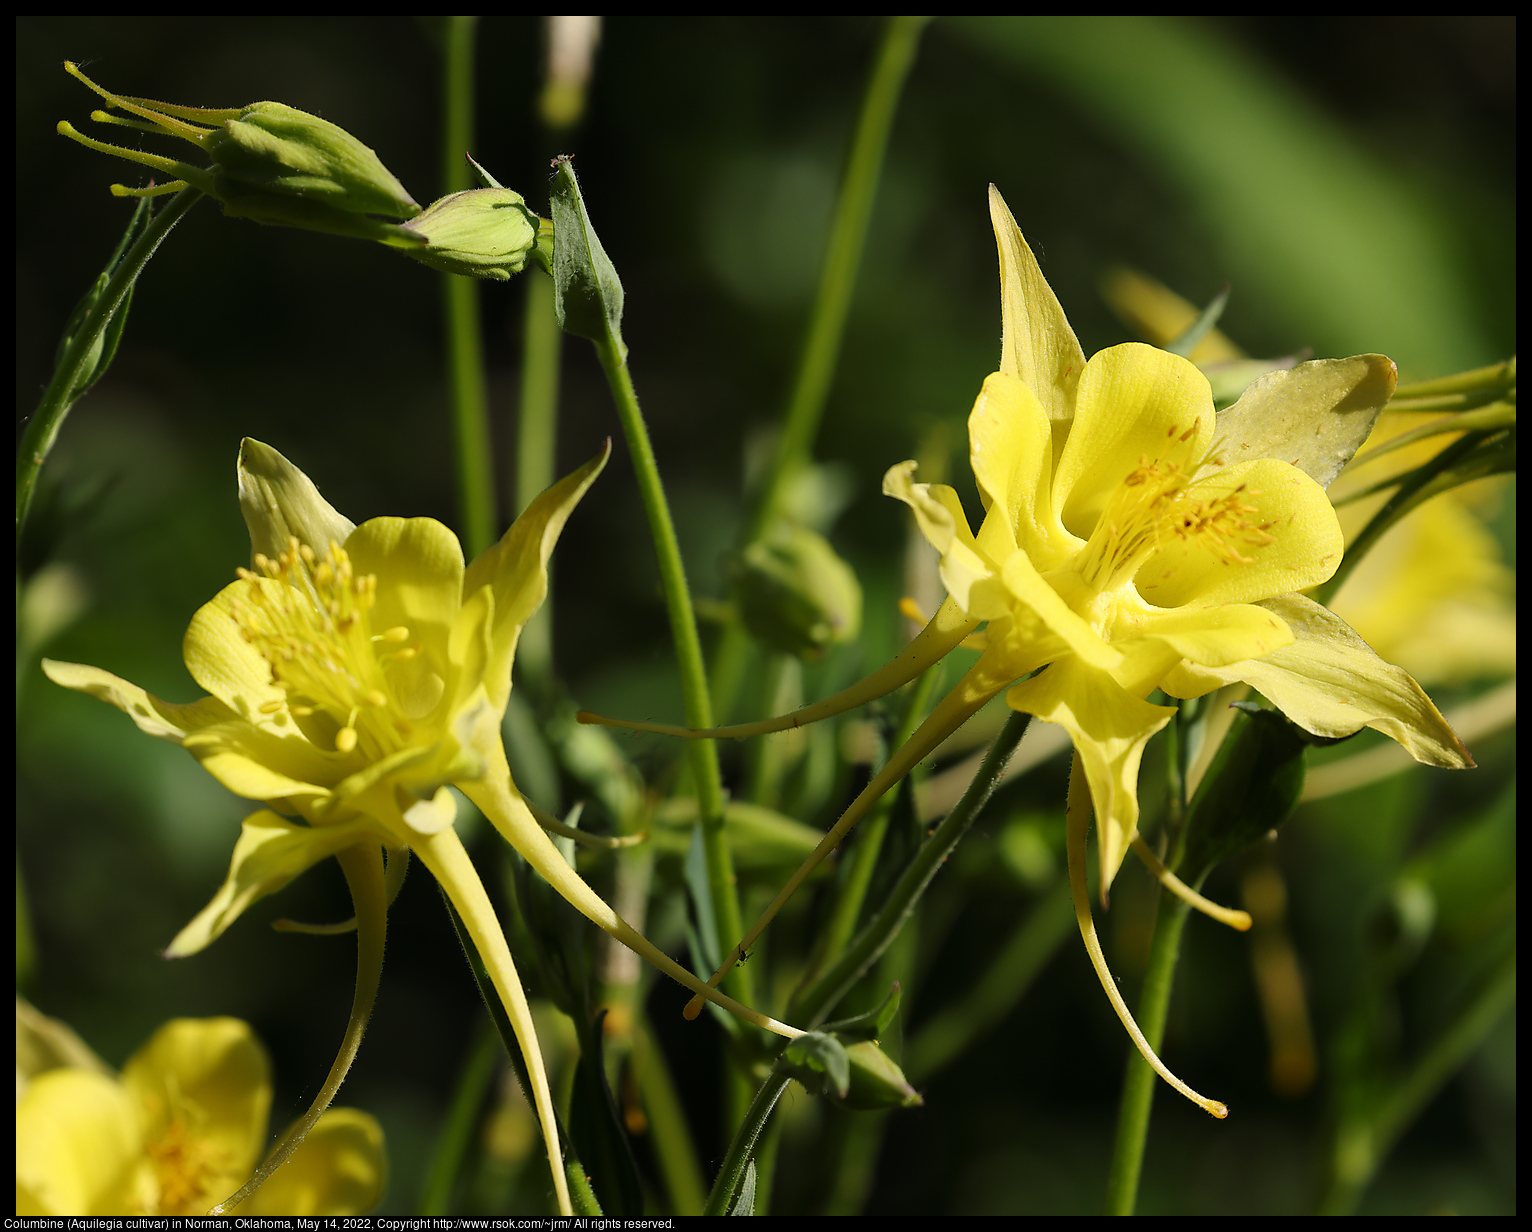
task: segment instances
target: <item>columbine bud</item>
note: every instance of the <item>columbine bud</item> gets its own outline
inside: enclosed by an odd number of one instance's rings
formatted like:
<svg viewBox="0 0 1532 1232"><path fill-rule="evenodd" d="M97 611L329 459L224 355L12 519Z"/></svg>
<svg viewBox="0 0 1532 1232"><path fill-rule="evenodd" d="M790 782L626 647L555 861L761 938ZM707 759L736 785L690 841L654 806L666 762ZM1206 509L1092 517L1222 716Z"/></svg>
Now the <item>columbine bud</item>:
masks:
<svg viewBox="0 0 1532 1232"><path fill-rule="evenodd" d="M311 229L361 238L410 243L389 220L413 218L421 209L371 149L336 125L280 103L267 101L232 109L200 109L111 94L84 76L72 63L65 69L108 101L110 106L139 118L130 120L99 111L92 113L93 120L184 139L202 148L213 162L207 168L86 138L64 121L57 131L90 148L125 158L174 177L171 182L143 190L114 185L111 191L120 196L156 196L190 185L220 200L228 216L249 218L262 223Z"/></svg>
<svg viewBox="0 0 1532 1232"><path fill-rule="evenodd" d="M822 536L804 526L781 529L747 547L740 557L735 574L735 589L743 618L751 634L772 647L805 658L817 658L828 646L853 639L859 630L861 610L861 590L855 574Z"/></svg>
<svg viewBox="0 0 1532 1232"><path fill-rule="evenodd" d="M400 229L424 240L425 244L402 249L410 256L444 272L504 281L521 271L538 238L539 219L525 204L521 195L505 187L465 190L441 198Z"/></svg>

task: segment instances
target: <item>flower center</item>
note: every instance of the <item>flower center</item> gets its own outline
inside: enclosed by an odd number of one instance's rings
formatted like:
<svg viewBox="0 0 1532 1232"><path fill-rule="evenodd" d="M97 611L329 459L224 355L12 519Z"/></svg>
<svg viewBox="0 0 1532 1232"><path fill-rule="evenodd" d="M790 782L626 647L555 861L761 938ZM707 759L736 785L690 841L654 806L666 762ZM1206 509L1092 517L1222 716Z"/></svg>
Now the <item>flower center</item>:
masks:
<svg viewBox="0 0 1532 1232"><path fill-rule="evenodd" d="M374 634L370 612L375 604L377 576L356 576L346 551L332 541L323 559L293 538L276 561L257 553L255 571L240 568L238 575L247 585L234 613L244 639L257 647L270 666L272 683L285 693L285 701L271 700L260 708L266 715L287 711L300 721L323 717L334 724L333 747L344 755L358 748L374 759L408 733L410 725L390 680L389 667L414 659L420 652L407 627L397 626Z"/></svg>
<svg viewBox="0 0 1532 1232"><path fill-rule="evenodd" d="M159 1188L157 1210L151 1213L162 1215L203 1214L216 1196L209 1192L213 1179L226 1169L216 1160L207 1140L191 1130L181 1118L177 1116L171 1118L160 1135L145 1145Z"/></svg>
<svg viewBox="0 0 1532 1232"><path fill-rule="evenodd" d="M1252 520L1260 513L1243 484L1225 492L1190 477L1206 464L1219 465L1216 457L1192 458L1190 443L1198 432L1198 420L1185 430L1169 427L1164 452L1156 460L1140 454L1139 463L1112 492L1082 554L1078 572L1099 593L1114 591L1131 580L1151 555L1174 539L1193 544L1226 564L1250 565L1253 558L1242 553L1241 548L1255 549L1276 541L1269 531L1271 523Z"/></svg>

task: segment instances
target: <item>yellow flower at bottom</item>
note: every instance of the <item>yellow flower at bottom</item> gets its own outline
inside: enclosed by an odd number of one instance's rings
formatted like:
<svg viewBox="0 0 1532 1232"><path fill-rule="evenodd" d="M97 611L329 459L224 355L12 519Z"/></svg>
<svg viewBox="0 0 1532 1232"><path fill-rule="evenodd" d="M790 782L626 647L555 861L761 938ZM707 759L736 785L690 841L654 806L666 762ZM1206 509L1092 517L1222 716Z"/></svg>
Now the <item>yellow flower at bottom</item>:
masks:
<svg viewBox="0 0 1532 1232"><path fill-rule="evenodd" d="M29 1081L17 1105L17 1213L25 1216L200 1215L241 1185L253 1169L265 1145L271 1097L270 1062L247 1023L230 1018L172 1020L161 1027L116 1077L88 1068L64 1067L47 1070ZM374 1208L381 1196L385 1173L382 1132L374 1118L358 1110L331 1108L323 1116L280 1174L234 1212L238 1215L357 1215Z"/></svg>

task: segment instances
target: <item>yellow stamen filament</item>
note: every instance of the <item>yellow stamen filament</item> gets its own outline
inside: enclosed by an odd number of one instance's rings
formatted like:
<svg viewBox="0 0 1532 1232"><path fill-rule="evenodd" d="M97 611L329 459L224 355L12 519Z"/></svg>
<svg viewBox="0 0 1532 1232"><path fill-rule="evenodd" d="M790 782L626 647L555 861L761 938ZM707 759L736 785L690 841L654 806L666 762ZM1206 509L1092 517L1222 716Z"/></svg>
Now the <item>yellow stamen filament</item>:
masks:
<svg viewBox="0 0 1532 1232"><path fill-rule="evenodd" d="M1224 907L1212 902L1183 882L1161 862L1139 835L1135 834L1132 843L1132 849L1149 870L1167 890L1179 897L1195 909L1239 931L1248 931L1252 925L1252 919L1248 912Z"/></svg>
<svg viewBox="0 0 1532 1232"><path fill-rule="evenodd" d="M1175 1076L1158 1057L1141 1032L1117 989L1104 957L1093 924L1086 880L1086 839L1091 813L1089 792L1081 759L1076 752L1071 774L1066 812L1068 869L1077 922L1092 965L1114 1010L1141 1054L1158 1075L1182 1094L1216 1118L1227 1118L1228 1110L1224 1104L1200 1095Z"/></svg>

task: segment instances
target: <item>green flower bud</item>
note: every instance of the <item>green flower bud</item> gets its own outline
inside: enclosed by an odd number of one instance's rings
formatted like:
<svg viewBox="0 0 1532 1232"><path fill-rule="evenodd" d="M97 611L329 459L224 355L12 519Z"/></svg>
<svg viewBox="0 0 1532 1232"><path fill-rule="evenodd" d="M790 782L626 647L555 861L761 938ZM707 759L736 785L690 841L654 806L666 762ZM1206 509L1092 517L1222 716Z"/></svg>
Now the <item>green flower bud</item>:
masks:
<svg viewBox="0 0 1532 1232"><path fill-rule="evenodd" d="M853 639L859 631L862 595L856 575L822 536L804 526L784 527L748 546L739 558L734 577L737 600L746 626L754 636L771 647L809 659L818 658L829 646Z"/></svg>
<svg viewBox="0 0 1532 1232"><path fill-rule="evenodd" d="M899 1066L874 1041L868 1040L848 1046L844 1051L849 1062L849 1081L841 1102L851 1109L869 1111L893 1107L914 1107L923 1105L923 1099L908 1082Z"/></svg>
<svg viewBox="0 0 1532 1232"><path fill-rule="evenodd" d="M502 186L467 190L444 196L400 229L425 242L402 249L410 256L444 272L505 281L522 270L537 241L540 220L525 204L521 195Z"/></svg>
<svg viewBox="0 0 1532 1232"><path fill-rule="evenodd" d="M95 121L181 138L201 147L213 162L204 167L87 138L63 121L57 131L90 148L123 157L174 177L171 182L139 190L113 184L112 193L121 196L155 196L192 186L221 201L227 215L261 222L405 244L417 242L387 220L408 219L420 213L420 207L369 147L336 125L281 103L265 101L234 109L201 109L115 95L91 82L70 62L65 69L108 101L108 105L138 118L126 119L100 111L91 113Z"/></svg>
<svg viewBox="0 0 1532 1232"><path fill-rule="evenodd" d="M899 1068L872 1039L848 1045L823 1030L808 1033L791 1041L776 1061L773 1069L800 1081L810 1092L828 1095L854 1110L870 1111L893 1107L914 1107L924 1103Z"/></svg>

